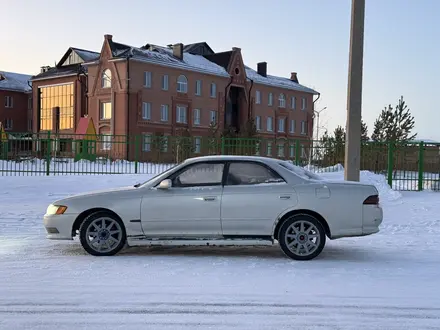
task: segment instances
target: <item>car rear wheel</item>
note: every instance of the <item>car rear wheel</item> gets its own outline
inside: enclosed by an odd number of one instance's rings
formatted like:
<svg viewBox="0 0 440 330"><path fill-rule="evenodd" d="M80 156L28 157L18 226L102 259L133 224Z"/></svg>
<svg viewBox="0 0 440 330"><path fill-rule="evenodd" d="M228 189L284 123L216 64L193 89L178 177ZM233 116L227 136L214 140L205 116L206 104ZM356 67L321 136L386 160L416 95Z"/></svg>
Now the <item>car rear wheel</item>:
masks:
<svg viewBox="0 0 440 330"><path fill-rule="evenodd" d="M289 257L295 260L311 260L318 256L322 251L325 245L326 237L324 228L318 220L312 216L305 214L299 214L286 219L280 228L278 239L282 251Z"/></svg>
<svg viewBox="0 0 440 330"><path fill-rule="evenodd" d="M109 213L100 211L92 214L85 219L81 225L79 231L80 235L79 236L81 244L88 253L95 256L109 256L114 255L120 251L124 247L126 239L126 234L124 226L121 220Z"/></svg>

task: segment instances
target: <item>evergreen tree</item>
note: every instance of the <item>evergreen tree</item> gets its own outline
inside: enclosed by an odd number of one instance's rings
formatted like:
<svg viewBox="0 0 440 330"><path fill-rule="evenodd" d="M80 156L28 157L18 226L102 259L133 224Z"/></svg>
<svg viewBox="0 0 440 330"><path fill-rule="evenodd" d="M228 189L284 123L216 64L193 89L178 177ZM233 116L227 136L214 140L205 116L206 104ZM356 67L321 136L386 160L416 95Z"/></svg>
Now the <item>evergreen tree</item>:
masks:
<svg viewBox="0 0 440 330"><path fill-rule="evenodd" d="M368 127L366 123L362 120L361 121L361 142L364 143L369 141L368 131Z"/></svg>

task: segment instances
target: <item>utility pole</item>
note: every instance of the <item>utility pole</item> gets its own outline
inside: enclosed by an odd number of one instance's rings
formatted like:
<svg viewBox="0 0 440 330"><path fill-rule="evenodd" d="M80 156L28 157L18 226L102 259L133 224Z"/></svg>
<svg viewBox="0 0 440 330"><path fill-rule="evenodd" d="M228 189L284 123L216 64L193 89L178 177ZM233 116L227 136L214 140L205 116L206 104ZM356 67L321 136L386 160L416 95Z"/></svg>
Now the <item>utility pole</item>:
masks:
<svg viewBox="0 0 440 330"><path fill-rule="evenodd" d="M364 40L364 28L365 6L365 0L352 0L351 26L350 39L349 70L348 80L347 103L346 141L345 148L345 171L344 178L348 181L360 181L360 160L361 138L361 117L362 95L363 56Z"/></svg>
<svg viewBox="0 0 440 330"><path fill-rule="evenodd" d="M315 114L317 118L316 135L316 139L318 142L319 138L319 130L320 128L319 123L320 113L328 108L326 107L324 107L324 108L318 111L314 111L314 115Z"/></svg>

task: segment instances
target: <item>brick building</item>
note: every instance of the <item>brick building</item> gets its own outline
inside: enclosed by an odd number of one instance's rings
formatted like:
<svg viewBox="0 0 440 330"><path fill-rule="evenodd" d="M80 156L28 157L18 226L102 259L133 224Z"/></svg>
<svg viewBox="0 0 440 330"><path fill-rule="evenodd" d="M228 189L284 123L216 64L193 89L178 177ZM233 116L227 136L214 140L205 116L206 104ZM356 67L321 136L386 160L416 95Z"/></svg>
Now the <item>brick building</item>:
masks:
<svg viewBox="0 0 440 330"><path fill-rule="evenodd" d="M55 116L52 109L57 105L60 109L59 129L61 133L76 133L80 118L86 116L93 119L97 133L102 134L100 150L108 150L111 141L117 136L135 135L142 136L142 152L150 151L151 137L156 135L171 136L181 135L183 131L195 139L195 144L200 143L200 138L209 135L213 126L217 127L219 132L229 129L238 133L252 119L260 136L268 138L292 138L307 141L312 137L314 97L319 93L298 83L297 73L291 73L290 79L267 75L267 63L263 62L254 70L244 64L240 48L233 48L229 51L216 53L204 42L186 45L180 44L161 46L151 44L135 47L115 42L111 35L105 35L100 53L74 48L70 48L55 67L43 67L42 72L32 78L34 103L33 132L43 132L55 130ZM118 157L129 158L132 151L121 148Z"/></svg>
<svg viewBox="0 0 440 330"><path fill-rule="evenodd" d="M3 127L6 132L16 132L25 133L32 130L31 117L32 119L32 108L31 93L32 89L29 82L32 76L23 74L1 71L0 72L0 121Z"/></svg>

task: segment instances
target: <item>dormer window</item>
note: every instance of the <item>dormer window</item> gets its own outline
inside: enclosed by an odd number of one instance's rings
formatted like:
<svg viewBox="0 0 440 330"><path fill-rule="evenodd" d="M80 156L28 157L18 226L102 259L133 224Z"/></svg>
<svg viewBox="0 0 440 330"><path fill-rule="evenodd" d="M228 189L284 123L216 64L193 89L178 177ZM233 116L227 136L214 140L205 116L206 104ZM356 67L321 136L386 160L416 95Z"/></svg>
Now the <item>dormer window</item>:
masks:
<svg viewBox="0 0 440 330"><path fill-rule="evenodd" d="M187 78L184 75L180 75L177 80L177 91L181 93L187 93L188 86L188 82Z"/></svg>
<svg viewBox="0 0 440 330"><path fill-rule="evenodd" d="M109 69L105 69L102 74L101 79L102 84L101 87L104 88L110 88L111 86L111 71Z"/></svg>

